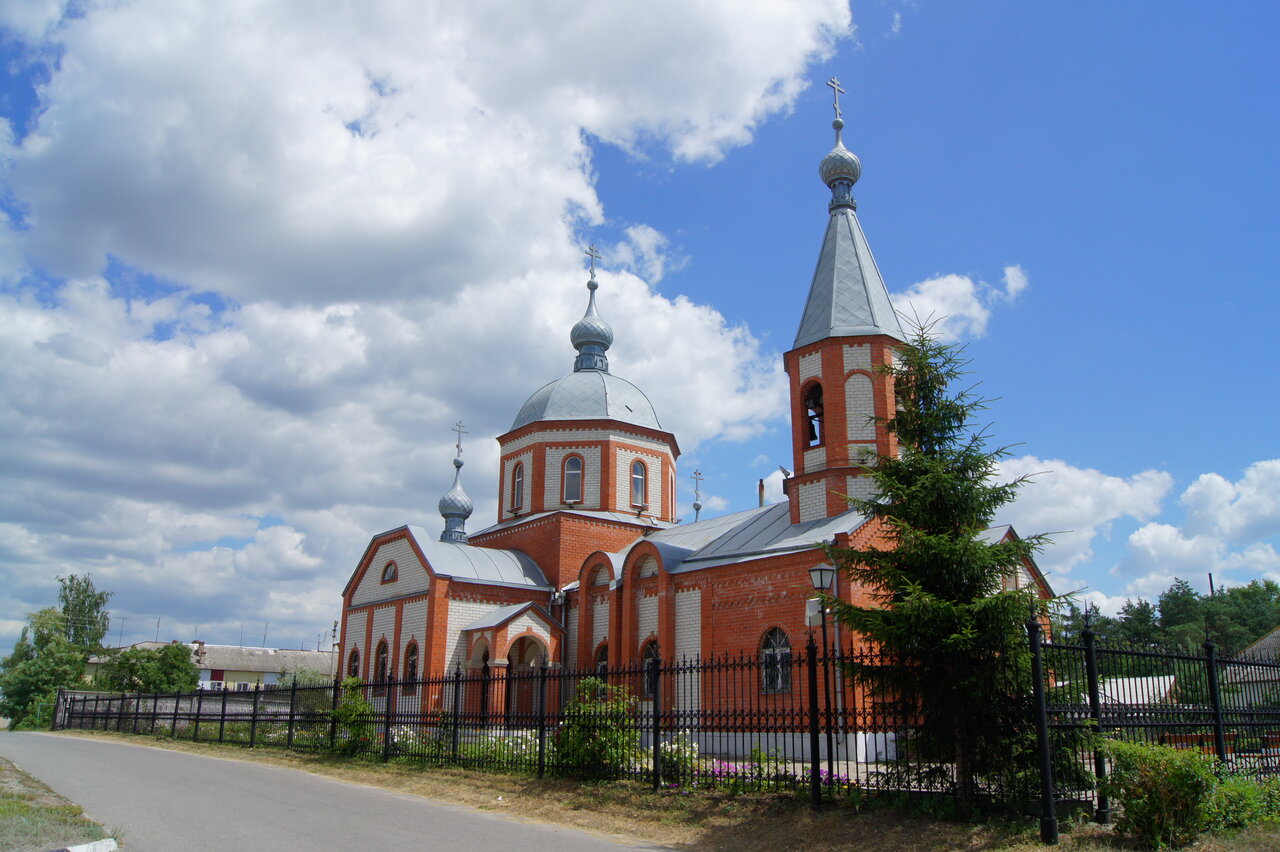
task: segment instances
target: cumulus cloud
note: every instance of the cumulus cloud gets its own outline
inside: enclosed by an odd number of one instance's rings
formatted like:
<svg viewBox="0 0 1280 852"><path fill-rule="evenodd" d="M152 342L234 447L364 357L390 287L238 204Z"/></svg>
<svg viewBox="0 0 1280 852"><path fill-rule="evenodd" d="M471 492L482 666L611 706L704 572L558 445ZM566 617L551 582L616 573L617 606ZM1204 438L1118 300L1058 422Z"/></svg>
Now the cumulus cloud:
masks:
<svg viewBox="0 0 1280 852"><path fill-rule="evenodd" d="M1093 543L1097 537L1109 535L1111 524L1123 518L1145 521L1159 514L1162 502L1174 483L1169 473L1149 470L1126 477L1114 476L1097 470L1078 467L1059 459L1047 460L1029 455L1002 460L999 467L1000 478L1006 481L1023 476L1031 477L1013 505L1003 508L997 521L1012 524L1020 533L1026 535L1053 532L1052 543L1036 558L1043 569L1062 575L1094 557Z"/></svg>
<svg viewBox="0 0 1280 852"><path fill-rule="evenodd" d="M1021 266L1012 265L1004 267L1001 285L994 285L959 274L948 274L913 284L906 291L890 294L896 310L901 314L925 324L934 323L933 330L942 340L951 341L985 336L993 306L1011 302L1029 286L1029 278Z"/></svg>
<svg viewBox="0 0 1280 852"><path fill-rule="evenodd" d="M571 369L568 329L586 305L579 232L607 219L590 164L592 139L673 164L713 163L771 115L788 107L805 84L805 69L851 29L847 4L831 0L745 10L732 3L650 3L641 19L597 7L562 11L479 2L434 11L385 1L347 8L287 2L264 7L141 0L106 5L10 4L0 14L33 62L49 61L35 114L3 131L3 178L12 216L0 225L0 408L3 524L0 528L7 622L51 599L57 573L92 571L121 616L171 619L206 636L248 621L273 621L272 636L329 624L340 588L370 534L412 521L437 530L434 505L451 477L449 425L461 417L469 427L463 480L479 507L491 506L496 493L496 434L505 431L525 395ZM635 222L601 272L600 308L618 338L610 357L616 372L643 387L686 451L711 438L742 439L758 434L785 413L785 379L776 355L709 306L656 293L652 285L684 261L657 229Z"/></svg>

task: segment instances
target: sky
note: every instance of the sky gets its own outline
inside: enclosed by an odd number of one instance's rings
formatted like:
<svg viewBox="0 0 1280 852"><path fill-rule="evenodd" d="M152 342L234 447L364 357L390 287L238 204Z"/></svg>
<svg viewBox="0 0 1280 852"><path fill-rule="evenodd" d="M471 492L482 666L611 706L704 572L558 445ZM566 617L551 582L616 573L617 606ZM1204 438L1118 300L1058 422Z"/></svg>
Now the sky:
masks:
<svg viewBox="0 0 1280 852"><path fill-rule="evenodd" d="M840 78L846 143L863 161L857 212L899 310L939 318L941 334L967 347L994 446L1009 446L1001 476L1036 475L998 519L1025 534L1056 533L1037 559L1055 588L1114 614L1128 597L1154 597L1178 576L1200 589L1280 576L1280 448L1276 442L1274 201L1280 193L1280 69L1272 41L1280 23L1277 3L1103 2L754 0L612 4L470 2L465 4L35 0L0 6L0 653L15 642L27 613L56 602L58 576L87 573L112 596L111 643L155 639L325 648L343 588L371 535L409 523L440 530L436 501L451 485L455 421L465 423L463 483L476 504L470 531L494 523L499 436L531 392L572 369L569 329L586 307L586 245L600 249L598 309L615 330L610 369L644 389L681 446L679 515L692 520L692 471L702 471L703 517L755 506L758 479L780 500L780 465L792 467L781 355L793 341L828 214L817 165L833 143L830 77Z"/></svg>

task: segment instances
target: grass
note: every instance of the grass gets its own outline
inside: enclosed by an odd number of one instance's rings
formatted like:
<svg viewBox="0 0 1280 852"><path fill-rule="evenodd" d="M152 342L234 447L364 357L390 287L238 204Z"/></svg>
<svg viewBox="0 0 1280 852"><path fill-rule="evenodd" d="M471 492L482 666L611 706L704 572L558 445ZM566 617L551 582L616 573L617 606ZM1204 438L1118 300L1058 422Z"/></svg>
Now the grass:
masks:
<svg viewBox="0 0 1280 852"><path fill-rule="evenodd" d="M82 810L6 760L0 759L0 848L12 852L34 852L94 841L110 836L101 825L86 817Z"/></svg>
<svg viewBox="0 0 1280 852"><path fill-rule="evenodd" d="M81 731L64 735L96 737L230 759L245 760L293 768L332 778L453 803L533 822L558 824L621 838L700 852L766 850L818 852L931 852L935 850L966 850L970 852L1042 852L1055 848L1068 852L1118 852L1130 849L1107 828L1087 823L1061 823L1062 840L1058 848L1041 845L1034 822L970 824L907 815L887 808L830 805L815 814L801 797L776 794L665 790L655 795L646 785L631 783L580 784L568 781L450 769L425 770L406 765L238 746ZM1196 852L1280 852L1280 825L1267 825L1229 837L1209 837L1190 848Z"/></svg>

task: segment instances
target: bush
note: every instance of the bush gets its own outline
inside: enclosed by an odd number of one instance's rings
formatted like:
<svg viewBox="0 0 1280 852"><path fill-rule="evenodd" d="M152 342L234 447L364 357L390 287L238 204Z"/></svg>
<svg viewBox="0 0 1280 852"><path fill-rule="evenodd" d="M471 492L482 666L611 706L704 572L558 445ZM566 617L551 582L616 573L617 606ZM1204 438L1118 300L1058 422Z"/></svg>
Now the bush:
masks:
<svg viewBox="0 0 1280 852"><path fill-rule="evenodd" d="M635 722L636 700L626 687L608 684L600 678L590 677L580 682L565 712L565 720L555 737L558 770L571 777L589 779L617 777L629 769L639 745L640 737Z"/></svg>
<svg viewBox="0 0 1280 852"><path fill-rule="evenodd" d="M1106 748L1112 759L1112 772L1104 788L1119 803L1121 812L1115 823L1117 831L1145 848L1180 847L1189 844L1207 826L1208 804L1217 786L1213 759L1196 752L1151 744L1108 741Z"/></svg>
<svg viewBox="0 0 1280 852"><path fill-rule="evenodd" d="M1265 821L1269 817L1267 797L1263 788L1253 778L1239 775L1228 775L1221 779L1206 803L1206 826L1211 832L1237 830Z"/></svg>
<svg viewBox="0 0 1280 852"><path fill-rule="evenodd" d="M363 681L356 677L350 677L341 682L342 695L333 715L339 726L340 735L335 745L336 751L345 754L356 754L371 747L374 740L375 726L373 722L375 715L375 709L363 696Z"/></svg>
<svg viewBox="0 0 1280 852"><path fill-rule="evenodd" d="M662 780L673 783L692 780L696 772L699 753L699 747L689 731L680 731L669 741L663 742L660 746Z"/></svg>

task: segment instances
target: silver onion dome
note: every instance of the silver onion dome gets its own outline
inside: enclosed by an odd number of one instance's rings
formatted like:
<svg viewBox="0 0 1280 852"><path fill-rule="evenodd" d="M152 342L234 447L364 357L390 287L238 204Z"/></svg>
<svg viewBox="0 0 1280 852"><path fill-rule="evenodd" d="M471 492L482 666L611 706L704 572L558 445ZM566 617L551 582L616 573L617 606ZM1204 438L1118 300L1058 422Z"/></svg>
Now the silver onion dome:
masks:
<svg viewBox="0 0 1280 852"><path fill-rule="evenodd" d="M836 132L836 145L821 161L819 172L824 183L833 189L836 181L847 181L851 187L859 179L861 172L861 163L859 158L845 147L842 141L841 132L844 126L842 119L836 118L832 125Z"/></svg>
<svg viewBox="0 0 1280 852"><path fill-rule="evenodd" d="M445 542L466 543L465 521L471 516L475 507L463 488L460 481L460 471L464 464L462 458L458 457L453 460L455 475L452 487L440 500L438 504L439 512L445 520L445 528L441 535L440 540Z"/></svg>
<svg viewBox="0 0 1280 852"><path fill-rule="evenodd" d="M575 363L575 370L608 370L606 353L614 340L612 327L600 317L596 306L595 295L598 284L593 273L587 285L590 294L589 301L585 314L571 329L571 343L579 353Z"/></svg>

